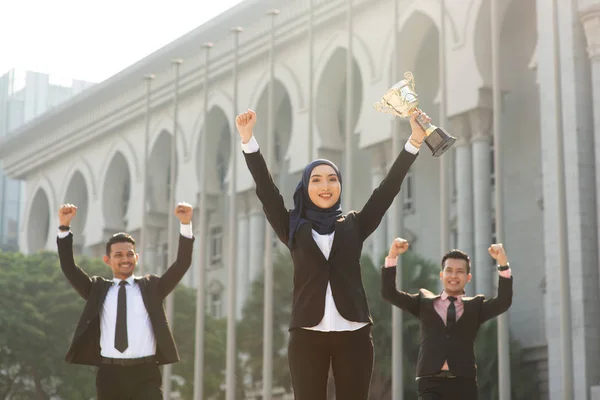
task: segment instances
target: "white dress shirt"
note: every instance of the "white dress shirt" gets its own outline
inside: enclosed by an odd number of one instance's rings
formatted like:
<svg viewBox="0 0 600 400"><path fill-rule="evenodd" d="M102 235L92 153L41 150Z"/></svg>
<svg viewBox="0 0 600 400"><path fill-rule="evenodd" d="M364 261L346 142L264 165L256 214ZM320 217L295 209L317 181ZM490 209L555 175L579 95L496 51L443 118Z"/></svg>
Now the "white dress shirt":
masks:
<svg viewBox="0 0 600 400"><path fill-rule="evenodd" d="M152 325L142 297L139 285L136 281L136 277L133 275L127 278L126 292L128 348L122 353L115 348L115 338L119 285L121 279L113 278L113 283L108 291L100 313L100 340L101 356L109 358L138 358L156 355L156 341ZM188 238L193 238L192 223L186 225L181 224L180 231L181 235ZM58 238L68 237L69 231L59 231Z"/></svg>
<svg viewBox="0 0 600 400"><path fill-rule="evenodd" d="M133 275L126 279L129 284L125 285L126 291L127 317L127 328L128 346L126 350L122 353L115 348L115 336L117 313L119 285L121 279L113 278L113 284L108 291L101 310L100 319L100 340L101 356L109 358L138 358L155 355L156 353L156 342L151 322L148 313L144 304L139 285L135 280Z"/></svg>
<svg viewBox="0 0 600 400"><path fill-rule="evenodd" d="M330 282L328 282L325 297L325 308L322 320L318 325L311 327L302 327L305 329L324 332L341 331L355 331L369 324L365 322L356 322L345 319L339 312L336 306L333 296ZM321 235L312 229L312 235L314 240L322 252L325 257L328 261L335 233ZM253 153L259 151L259 146L254 136L246 144L242 143L242 150L246 153ZM405 145L405 150L416 155L419 149L407 141Z"/></svg>

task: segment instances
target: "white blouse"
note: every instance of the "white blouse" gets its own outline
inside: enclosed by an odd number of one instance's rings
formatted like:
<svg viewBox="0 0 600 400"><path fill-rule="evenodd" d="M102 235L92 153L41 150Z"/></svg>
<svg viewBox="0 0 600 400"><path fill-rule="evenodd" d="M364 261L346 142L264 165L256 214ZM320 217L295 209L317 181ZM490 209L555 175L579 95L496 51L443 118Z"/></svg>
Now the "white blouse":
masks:
<svg viewBox="0 0 600 400"><path fill-rule="evenodd" d="M332 293L331 285L328 281L327 289L325 295L325 308L323 318L318 325L311 327L302 327L305 329L324 332L337 331L355 331L369 324L365 322L355 322L345 319L339 312L336 306ZM313 238L327 260L328 260L332 246L335 232L328 234L322 235L313 230L312 231Z"/></svg>

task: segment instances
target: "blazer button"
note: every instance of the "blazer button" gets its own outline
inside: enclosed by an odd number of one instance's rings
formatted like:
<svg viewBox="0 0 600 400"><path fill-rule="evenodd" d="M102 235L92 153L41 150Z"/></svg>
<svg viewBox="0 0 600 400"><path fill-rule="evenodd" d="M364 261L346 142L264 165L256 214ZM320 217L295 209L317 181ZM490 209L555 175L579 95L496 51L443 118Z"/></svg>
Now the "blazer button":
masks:
<svg viewBox="0 0 600 400"><path fill-rule="evenodd" d="M445 335L445 336L448 341L450 339L450 335L448 334Z"/></svg>

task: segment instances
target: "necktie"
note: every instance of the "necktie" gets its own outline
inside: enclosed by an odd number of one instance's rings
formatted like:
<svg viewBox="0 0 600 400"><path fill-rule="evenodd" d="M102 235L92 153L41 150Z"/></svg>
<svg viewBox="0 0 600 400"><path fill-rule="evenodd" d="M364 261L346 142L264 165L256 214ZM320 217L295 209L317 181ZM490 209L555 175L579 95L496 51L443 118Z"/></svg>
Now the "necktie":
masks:
<svg viewBox="0 0 600 400"><path fill-rule="evenodd" d="M126 350L128 346L127 329L127 314L126 291L126 285L129 283L126 281L121 281L119 284L120 286L118 294L117 317L116 321L115 342L115 348L122 353Z"/></svg>
<svg viewBox="0 0 600 400"><path fill-rule="evenodd" d="M447 325L447 330L450 330L456 323L456 310L454 302L458 299L457 298L449 295L448 299L450 302L450 304L447 311L447 320L446 327Z"/></svg>

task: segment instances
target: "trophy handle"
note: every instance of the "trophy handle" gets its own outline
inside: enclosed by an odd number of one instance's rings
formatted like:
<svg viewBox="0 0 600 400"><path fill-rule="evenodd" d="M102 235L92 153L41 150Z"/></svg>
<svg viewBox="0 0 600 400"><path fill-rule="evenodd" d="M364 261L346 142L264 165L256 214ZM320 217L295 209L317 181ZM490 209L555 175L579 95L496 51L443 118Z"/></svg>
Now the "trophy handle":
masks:
<svg viewBox="0 0 600 400"><path fill-rule="evenodd" d="M377 111L396 116L398 116L398 115L395 111L395 110L389 108L389 106L382 101L374 103L374 107Z"/></svg>
<svg viewBox="0 0 600 400"><path fill-rule="evenodd" d="M413 74L409 71L407 71L404 73L404 77L412 92L415 92L415 83Z"/></svg>

